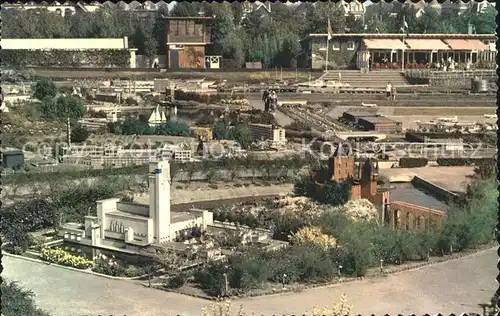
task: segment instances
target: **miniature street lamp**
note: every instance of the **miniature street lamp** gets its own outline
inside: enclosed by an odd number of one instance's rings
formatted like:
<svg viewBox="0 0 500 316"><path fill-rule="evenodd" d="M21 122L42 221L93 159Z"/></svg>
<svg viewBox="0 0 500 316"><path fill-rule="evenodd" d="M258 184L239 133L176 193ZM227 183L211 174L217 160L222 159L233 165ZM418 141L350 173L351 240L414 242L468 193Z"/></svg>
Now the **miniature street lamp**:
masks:
<svg viewBox="0 0 500 316"><path fill-rule="evenodd" d="M338 278L342 277L341 276L341 271L343 267L342 265L339 265L337 269Z"/></svg>
<svg viewBox="0 0 500 316"><path fill-rule="evenodd" d="M284 273L282 279L282 285L284 289L285 287L285 286L287 274Z"/></svg>
<svg viewBox="0 0 500 316"><path fill-rule="evenodd" d="M383 264L384 260L382 259L380 259L380 270L382 274L383 272Z"/></svg>

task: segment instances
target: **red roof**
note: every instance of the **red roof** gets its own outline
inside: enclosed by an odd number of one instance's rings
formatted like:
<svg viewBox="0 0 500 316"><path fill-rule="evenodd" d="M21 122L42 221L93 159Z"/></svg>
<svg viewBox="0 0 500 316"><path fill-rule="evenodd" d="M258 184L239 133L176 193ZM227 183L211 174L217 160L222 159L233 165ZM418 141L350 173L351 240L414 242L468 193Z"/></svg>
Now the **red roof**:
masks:
<svg viewBox="0 0 500 316"><path fill-rule="evenodd" d="M479 40L475 39L445 39L444 42L445 42L454 50L460 50L469 51L478 50L480 51L485 50L489 50L489 45L485 44Z"/></svg>
<svg viewBox="0 0 500 316"><path fill-rule="evenodd" d="M363 43L364 43L367 49L390 49L397 50L406 49L405 45L401 40L397 39L363 39Z"/></svg>
<svg viewBox="0 0 500 316"><path fill-rule="evenodd" d="M430 51L443 50L450 50L450 47L443 42L442 40L436 39L406 39L405 42L408 46L410 50Z"/></svg>

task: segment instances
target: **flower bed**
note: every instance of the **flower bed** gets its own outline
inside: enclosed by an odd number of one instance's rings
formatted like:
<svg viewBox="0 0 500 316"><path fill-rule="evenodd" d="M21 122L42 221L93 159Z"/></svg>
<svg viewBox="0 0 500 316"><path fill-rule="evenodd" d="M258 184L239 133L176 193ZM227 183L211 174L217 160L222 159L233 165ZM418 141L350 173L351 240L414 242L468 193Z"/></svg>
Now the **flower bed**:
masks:
<svg viewBox="0 0 500 316"><path fill-rule="evenodd" d="M52 249L46 248L41 250L41 256L42 260L49 262L71 267L79 269L87 269L93 266L93 261L86 259L82 257L75 256L63 250L59 249Z"/></svg>

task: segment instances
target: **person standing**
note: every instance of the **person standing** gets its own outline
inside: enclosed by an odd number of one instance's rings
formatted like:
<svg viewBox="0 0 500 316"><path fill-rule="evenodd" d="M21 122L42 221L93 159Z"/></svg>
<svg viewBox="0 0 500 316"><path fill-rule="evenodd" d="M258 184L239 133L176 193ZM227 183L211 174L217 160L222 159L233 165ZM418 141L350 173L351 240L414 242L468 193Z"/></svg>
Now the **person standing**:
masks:
<svg viewBox="0 0 500 316"><path fill-rule="evenodd" d="M266 112L270 111L269 110L269 91L270 90L266 89L263 94L262 101L264 101L265 109Z"/></svg>
<svg viewBox="0 0 500 316"><path fill-rule="evenodd" d="M392 89L392 85L391 82L387 82L389 83L386 86L386 94L387 100L390 100L391 96Z"/></svg>
<svg viewBox="0 0 500 316"><path fill-rule="evenodd" d="M368 70L371 71L372 69L372 58L370 53L368 61L368 67L369 65Z"/></svg>
<svg viewBox="0 0 500 316"><path fill-rule="evenodd" d="M396 95L396 87L394 86L391 87L391 92L392 100L395 101Z"/></svg>

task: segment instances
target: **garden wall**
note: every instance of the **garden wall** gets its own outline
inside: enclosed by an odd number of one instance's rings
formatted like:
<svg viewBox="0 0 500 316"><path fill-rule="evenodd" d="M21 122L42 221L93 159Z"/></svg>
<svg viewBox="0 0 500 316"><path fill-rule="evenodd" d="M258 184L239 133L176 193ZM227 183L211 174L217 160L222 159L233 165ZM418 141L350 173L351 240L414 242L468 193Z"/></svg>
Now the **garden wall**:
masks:
<svg viewBox="0 0 500 316"><path fill-rule="evenodd" d="M412 186L413 185L417 188L419 188L426 191L431 192L441 199L445 201L451 200L452 201L456 201L459 197L457 194L443 188L435 184L417 176L414 176L411 182Z"/></svg>

